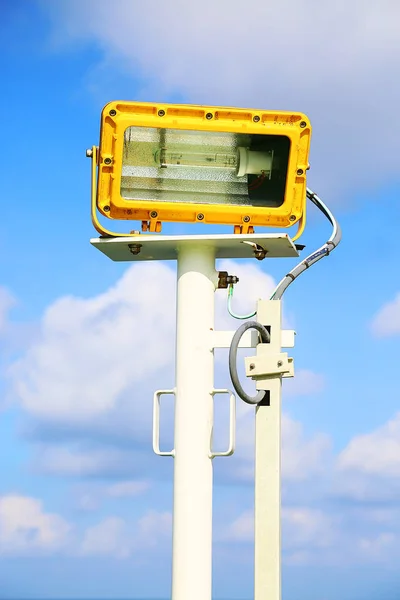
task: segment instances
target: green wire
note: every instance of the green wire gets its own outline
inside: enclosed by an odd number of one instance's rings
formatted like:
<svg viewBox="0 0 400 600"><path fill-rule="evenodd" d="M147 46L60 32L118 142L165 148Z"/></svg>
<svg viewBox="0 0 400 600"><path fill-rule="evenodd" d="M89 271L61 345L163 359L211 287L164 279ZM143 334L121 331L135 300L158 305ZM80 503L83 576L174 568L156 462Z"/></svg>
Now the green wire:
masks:
<svg viewBox="0 0 400 600"><path fill-rule="evenodd" d="M256 315L256 311L250 314L241 316L236 314L232 309L231 307L233 294L233 284L230 284L229 287L227 305L228 311L230 315L234 318L241 320L245 320L253 317Z"/></svg>

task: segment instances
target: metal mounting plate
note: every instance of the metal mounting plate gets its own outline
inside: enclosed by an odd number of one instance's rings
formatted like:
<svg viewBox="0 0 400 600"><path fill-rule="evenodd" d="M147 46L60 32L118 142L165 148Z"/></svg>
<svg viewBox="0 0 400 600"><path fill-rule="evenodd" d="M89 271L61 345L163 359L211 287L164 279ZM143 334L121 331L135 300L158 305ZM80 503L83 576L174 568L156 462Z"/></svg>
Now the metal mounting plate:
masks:
<svg viewBox="0 0 400 600"><path fill-rule="evenodd" d="M161 260L177 260L179 248L185 245L196 245L200 248L214 247L216 258L254 258L254 248L252 244L256 244L267 251L266 258L289 257L295 257L299 255L294 244L288 234L234 234L169 236L163 235L141 235L111 238L95 238L90 240L91 244L97 248L113 261L138 261ZM134 254L130 251L130 245L141 245L139 254Z"/></svg>

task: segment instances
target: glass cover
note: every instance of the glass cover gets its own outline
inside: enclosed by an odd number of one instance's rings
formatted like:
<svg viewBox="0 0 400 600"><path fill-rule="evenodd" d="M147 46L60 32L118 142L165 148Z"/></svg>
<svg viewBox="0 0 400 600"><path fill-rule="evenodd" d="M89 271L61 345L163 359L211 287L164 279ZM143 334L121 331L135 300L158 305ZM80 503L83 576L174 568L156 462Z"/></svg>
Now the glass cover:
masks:
<svg viewBox="0 0 400 600"><path fill-rule="evenodd" d="M286 136L257 135L139 127L129 127L125 132L123 154L121 188L121 197L132 200L221 204L268 207L281 205L284 199L290 142Z"/></svg>

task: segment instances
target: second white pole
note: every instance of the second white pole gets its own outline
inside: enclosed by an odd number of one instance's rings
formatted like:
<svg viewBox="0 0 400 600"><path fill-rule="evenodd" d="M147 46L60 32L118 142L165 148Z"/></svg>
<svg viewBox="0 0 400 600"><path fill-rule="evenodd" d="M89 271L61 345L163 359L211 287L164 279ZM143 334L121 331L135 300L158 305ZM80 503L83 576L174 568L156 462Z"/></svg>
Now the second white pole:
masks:
<svg viewBox="0 0 400 600"><path fill-rule="evenodd" d="M255 600L281 600L281 393L282 381L280 375L268 381L269 397L269 405L257 405L256 410L255 463L255 579L254 596ZM281 350L281 301L260 302L257 317L258 322L270 325L270 343L263 345L261 351L267 354L278 354Z"/></svg>

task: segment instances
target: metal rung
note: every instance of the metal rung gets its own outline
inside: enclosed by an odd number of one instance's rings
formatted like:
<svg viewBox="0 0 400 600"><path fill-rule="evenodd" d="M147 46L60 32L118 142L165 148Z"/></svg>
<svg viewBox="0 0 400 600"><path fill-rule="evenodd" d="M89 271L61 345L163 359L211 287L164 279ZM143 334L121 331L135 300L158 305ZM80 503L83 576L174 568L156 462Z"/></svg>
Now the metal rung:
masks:
<svg viewBox="0 0 400 600"><path fill-rule="evenodd" d="M236 433L236 398L233 392L227 389L216 389L211 392L213 397L218 394L230 394L230 415L229 438L229 445L226 451L217 452L210 449L210 458L219 457L223 457L230 456L234 453L235 449Z"/></svg>
<svg viewBox="0 0 400 600"><path fill-rule="evenodd" d="M175 396L176 391L173 389L171 390L159 390L154 393L153 402L153 449L155 453L160 456L175 456L175 448L170 451L160 451L160 400L162 395L171 395Z"/></svg>

